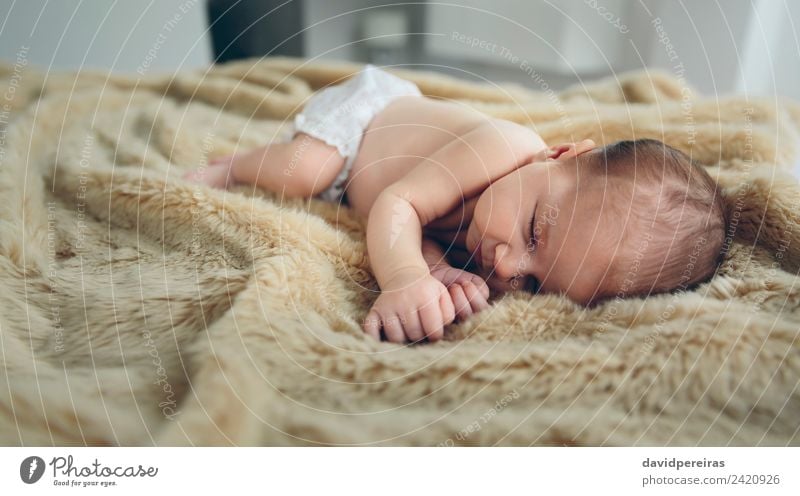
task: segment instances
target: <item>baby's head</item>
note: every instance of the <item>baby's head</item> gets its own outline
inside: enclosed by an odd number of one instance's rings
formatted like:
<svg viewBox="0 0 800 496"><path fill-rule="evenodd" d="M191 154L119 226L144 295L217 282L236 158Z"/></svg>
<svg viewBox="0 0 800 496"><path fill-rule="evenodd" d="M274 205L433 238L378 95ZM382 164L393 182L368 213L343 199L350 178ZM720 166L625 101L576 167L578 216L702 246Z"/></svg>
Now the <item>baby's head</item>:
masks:
<svg viewBox="0 0 800 496"><path fill-rule="evenodd" d="M688 288L711 277L720 261L726 226L726 216L719 190L712 178L683 153L659 141L645 139L633 141L624 141L598 148L591 140L551 147L533 161L498 180L483 192L476 204L466 242L492 287L499 290L521 289L525 286L541 292L565 294L578 303L591 304L608 298L650 294Z"/></svg>

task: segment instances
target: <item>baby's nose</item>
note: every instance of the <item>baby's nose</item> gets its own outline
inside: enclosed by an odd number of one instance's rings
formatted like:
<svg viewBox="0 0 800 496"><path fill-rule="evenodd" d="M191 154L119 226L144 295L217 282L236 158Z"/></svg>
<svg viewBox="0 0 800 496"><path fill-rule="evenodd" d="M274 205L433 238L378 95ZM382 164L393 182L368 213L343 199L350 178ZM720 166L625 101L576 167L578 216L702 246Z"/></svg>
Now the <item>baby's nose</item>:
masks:
<svg viewBox="0 0 800 496"><path fill-rule="evenodd" d="M494 262L495 275L500 279L507 280L517 276L518 271L517 264L512 256L510 256L508 245L501 243L495 247Z"/></svg>

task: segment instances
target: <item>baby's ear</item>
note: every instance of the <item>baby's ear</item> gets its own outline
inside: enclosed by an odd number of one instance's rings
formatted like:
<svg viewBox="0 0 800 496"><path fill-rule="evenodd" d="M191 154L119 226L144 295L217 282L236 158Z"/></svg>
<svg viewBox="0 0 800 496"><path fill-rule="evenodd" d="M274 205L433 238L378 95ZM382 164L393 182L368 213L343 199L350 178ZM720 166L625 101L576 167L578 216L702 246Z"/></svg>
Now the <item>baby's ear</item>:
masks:
<svg viewBox="0 0 800 496"><path fill-rule="evenodd" d="M563 143L550 147L547 151L547 158L552 159L564 160L575 157L592 150L596 147L595 141L588 139L575 143Z"/></svg>

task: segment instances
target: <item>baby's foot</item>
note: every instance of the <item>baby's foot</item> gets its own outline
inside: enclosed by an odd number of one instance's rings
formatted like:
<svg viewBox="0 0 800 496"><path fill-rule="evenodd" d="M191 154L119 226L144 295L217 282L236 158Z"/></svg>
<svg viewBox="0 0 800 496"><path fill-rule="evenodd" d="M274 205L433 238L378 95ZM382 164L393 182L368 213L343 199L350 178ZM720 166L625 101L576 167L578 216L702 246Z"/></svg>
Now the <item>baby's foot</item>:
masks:
<svg viewBox="0 0 800 496"><path fill-rule="evenodd" d="M215 188L223 189L227 189L233 181L230 172L231 161L226 162L222 161L217 162L215 161L205 167L196 169L185 174L183 177L189 181L196 183L205 184Z"/></svg>

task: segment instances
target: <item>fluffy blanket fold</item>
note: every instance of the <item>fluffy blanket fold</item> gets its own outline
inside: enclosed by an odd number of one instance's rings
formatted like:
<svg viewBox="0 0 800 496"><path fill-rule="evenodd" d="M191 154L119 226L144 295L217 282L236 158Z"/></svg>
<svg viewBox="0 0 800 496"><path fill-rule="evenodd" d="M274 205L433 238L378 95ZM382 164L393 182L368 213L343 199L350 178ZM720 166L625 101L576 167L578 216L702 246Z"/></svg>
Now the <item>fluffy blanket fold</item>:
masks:
<svg viewBox="0 0 800 496"><path fill-rule="evenodd" d="M610 302L588 311L561 297L511 293L466 323L448 327L446 342L410 347L374 342L362 333L359 324L377 294L365 251L363 227L347 210L319 202L286 201L245 186L226 193L186 183L180 174L210 159L276 139L313 91L354 73L358 65L276 58L241 62L170 76L131 77L96 73L46 74L28 66L4 66L0 123L0 351L2 359L0 397L1 445L800 445L800 287L800 186L786 171L798 159L800 108L793 102L732 97L703 98L665 73L630 73L557 92L512 85L480 85L430 73L396 70L428 95L460 100L490 114L533 126L548 141L591 138L602 144L626 138L657 137L689 153L721 181L730 210L732 247L718 277L690 292Z"/></svg>

